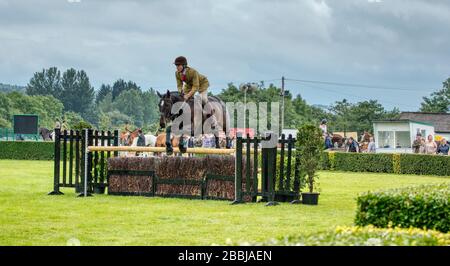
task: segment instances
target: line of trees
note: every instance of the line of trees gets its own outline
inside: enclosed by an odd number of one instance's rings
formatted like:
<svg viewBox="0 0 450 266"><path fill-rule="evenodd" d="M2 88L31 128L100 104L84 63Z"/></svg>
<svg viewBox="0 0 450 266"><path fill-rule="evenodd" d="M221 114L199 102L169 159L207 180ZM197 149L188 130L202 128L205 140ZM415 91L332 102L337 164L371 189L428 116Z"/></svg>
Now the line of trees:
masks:
<svg viewBox="0 0 450 266"><path fill-rule="evenodd" d="M308 123L319 124L322 119L327 119L330 131L356 131L360 132L367 131L373 132L372 121L384 119L394 119L399 117L400 112L398 108L391 110L386 110L378 101L373 100L351 103L344 99L341 101L337 101L327 108L310 105L299 95L294 96L289 92L285 97L285 119L284 128L298 128L301 124ZM262 82L257 90L248 90L246 96L248 102L268 102L277 101L281 96L281 89L271 84L266 88ZM244 91L239 89L230 83L226 89L222 90L219 97L226 102L231 101L243 101L244 97Z"/></svg>
<svg viewBox="0 0 450 266"><path fill-rule="evenodd" d="M12 115L22 113L32 113L40 115L40 123L42 127L52 128L57 118L65 120L69 128L81 123L88 123L101 130L108 130L116 128L122 128L128 124L130 128L139 127L145 130L154 132L158 127L159 110L158 105L159 99L154 89L143 90L135 82L119 79L110 84L102 84L97 91L93 87L87 74L84 70L68 69L61 73L55 66L33 74L26 88L1 84L0 93L0 127L10 127ZM295 128L304 123L318 123L323 119L327 119L330 131L373 131L372 124L373 120L392 119L397 119L401 111L397 108L386 110L378 101L373 100L351 103L345 99L338 101L327 107L316 106L308 104L300 95L293 95L289 92L285 97L285 128ZM450 78L443 82L443 88L423 99L420 110L426 112L450 112ZM262 82L255 88L246 91L247 102L272 102L280 99L281 89L272 84L267 86ZM244 91L231 83L217 95L225 102L243 102L244 96Z"/></svg>
<svg viewBox="0 0 450 266"><path fill-rule="evenodd" d="M14 91L9 88L4 93L0 93L0 127L10 127L12 115L20 113L31 113L40 115L40 127L54 128L56 119L64 120L70 129L80 124L89 125L102 130L123 127L128 124L130 128L139 127L148 130L156 130L159 113L157 106L159 99L156 93L152 88L144 91L135 83L131 81L126 82L122 79L115 81L112 85L102 84L99 90L95 91L85 71L71 68L61 73L55 66L35 73L27 85L24 94L18 90Z"/></svg>

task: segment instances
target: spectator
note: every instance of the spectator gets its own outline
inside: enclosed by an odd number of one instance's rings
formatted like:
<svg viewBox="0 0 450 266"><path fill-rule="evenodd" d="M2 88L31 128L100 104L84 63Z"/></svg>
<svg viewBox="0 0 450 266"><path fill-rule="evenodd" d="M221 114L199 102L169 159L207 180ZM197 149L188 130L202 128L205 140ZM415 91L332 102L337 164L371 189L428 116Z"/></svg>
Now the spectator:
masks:
<svg viewBox="0 0 450 266"><path fill-rule="evenodd" d="M63 119L61 126L61 131L68 130L68 127L65 119Z"/></svg>
<svg viewBox="0 0 450 266"><path fill-rule="evenodd" d="M191 136L188 141L188 147L190 148L194 148L194 138L195 137Z"/></svg>
<svg viewBox="0 0 450 266"><path fill-rule="evenodd" d="M357 142L352 138L354 137L350 137L348 140L347 147L347 152L354 152L358 153L359 151L359 146Z"/></svg>
<svg viewBox="0 0 450 266"><path fill-rule="evenodd" d="M145 137L142 130L140 129L139 128L138 133L137 146L146 146L145 139Z"/></svg>
<svg viewBox="0 0 450 266"><path fill-rule="evenodd" d="M424 154L425 152L425 144L426 142L424 137L421 137L421 140L420 153Z"/></svg>
<svg viewBox="0 0 450 266"><path fill-rule="evenodd" d="M369 142L367 152L371 153L375 153L376 152L376 148L374 140L373 136L372 138L371 136Z"/></svg>
<svg viewBox="0 0 450 266"><path fill-rule="evenodd" d="M332 139L330 135L331 134L327 134L325 140L325 149L329 149L334 147L332 141Z"/></svg>
<svg viewBox="0 0 450 266"><path fill-rule="evenodd" d="M322 119L321 123L319 127L321 128L323 136L326 137L327 133L328 133L327 130L327 121L326 119Z"/></svg>
<svg viewBox="0 0 450 266"><path fill-rule="evenodd" d="M212 134L205 134L204 136L203 134L202 143L202 147L207 148L213 148L215 146L214 141L214 135Z"/></svg>
<svg viewBox="0 0 450 266"><path fill-rule="evenodd" d="M424 146L425 148L425 153L428 154L436 154L437 148L436 142L433 140L433 136L432 135L428 135L427 141L426 141Z"/></svg>
<svg viewBox="0 0 450 266"><path fill-rule="evenodd" d="M417 138L413 141L412 146L413 153L421 153L421 149L422 143L421 134L417 134L416 137Z"/></svg>
<svg viewBox="0 0 450 266"><path fill-rule="evenodd" d="M59 118L56 118L55 124L54 127L56 129L61 129L61 124Z"/></svg>
<svg viewBox="0 0 450 266"><path fill-rule="evenodd" d="M437 153L443 155L448 155L450 146L449 145L445 138L444 137L441 141L439 146L437 150Z"/></svg>

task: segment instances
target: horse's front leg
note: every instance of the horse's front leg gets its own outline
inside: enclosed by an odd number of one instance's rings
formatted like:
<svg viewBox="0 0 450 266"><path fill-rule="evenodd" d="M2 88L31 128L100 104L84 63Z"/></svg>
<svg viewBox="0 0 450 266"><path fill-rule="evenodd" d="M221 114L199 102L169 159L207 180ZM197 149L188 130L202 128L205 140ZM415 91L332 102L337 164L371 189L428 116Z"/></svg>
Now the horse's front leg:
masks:
<svg viewBox="0 0 450 266"><path fill-rule="evenodd" d="M167 155L171 155L173 152L173 147L171 141L171 126L167 126L166 129L166 153Z"/></svg>

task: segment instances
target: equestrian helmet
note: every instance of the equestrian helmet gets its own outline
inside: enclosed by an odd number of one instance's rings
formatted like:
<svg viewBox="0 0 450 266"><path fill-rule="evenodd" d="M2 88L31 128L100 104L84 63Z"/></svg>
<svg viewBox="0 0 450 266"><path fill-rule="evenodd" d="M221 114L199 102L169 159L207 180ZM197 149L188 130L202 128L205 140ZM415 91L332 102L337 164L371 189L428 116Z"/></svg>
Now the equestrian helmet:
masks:
<svg viewBox="0 0 450 266"><path fill-rule="evenodd" d="M174 62L175 65L187 65L187 61L186 57L182 56L180 56L176 58Z"/></svg>

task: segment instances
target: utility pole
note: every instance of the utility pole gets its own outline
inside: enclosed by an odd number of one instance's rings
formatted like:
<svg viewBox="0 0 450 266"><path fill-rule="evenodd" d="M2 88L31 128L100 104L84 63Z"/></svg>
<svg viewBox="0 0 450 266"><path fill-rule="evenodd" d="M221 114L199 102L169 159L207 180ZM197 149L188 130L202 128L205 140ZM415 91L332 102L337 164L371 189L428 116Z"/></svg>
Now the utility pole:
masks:
<svg viewBox="0 0 450 266"><path fill-rule="evenodd" d="M281 95L282 99L281 110L281 126L280 137L282 133L282 131L284 128L284 111L285 103L284 99L285 93L285 87L284 89L285 83L285 79L283 75L282 78Z"/></svg>

